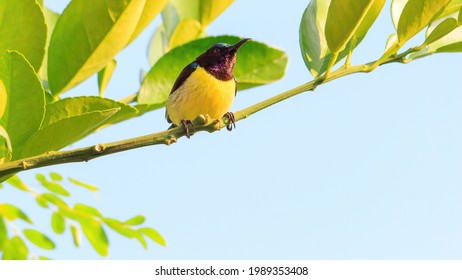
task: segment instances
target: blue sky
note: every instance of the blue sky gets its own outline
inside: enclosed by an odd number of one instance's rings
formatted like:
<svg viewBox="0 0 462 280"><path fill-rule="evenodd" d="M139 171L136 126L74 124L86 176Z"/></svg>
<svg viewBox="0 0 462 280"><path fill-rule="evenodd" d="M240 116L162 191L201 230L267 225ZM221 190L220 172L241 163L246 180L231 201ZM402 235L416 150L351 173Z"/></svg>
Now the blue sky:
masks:
<svg viewBox="0 0 462 280"><path fill-rule="evenodd" d="M146 215L148 224L162 233L169 245L165 248L152 243L147 251L134 241L123 238L108 230L111 245L109 259L460 259L462 250L462 113L462 94L460 79L461 54L441 54L407 64L388 64L371 73L349 76L321 86L313 93L306 93L271 107L237 123L237 129L231 132L201 133L170 146L156 146L117 154L85 163L57 166L22 173L21 177L33 186L35 173L54 171L101 187L98 200L87 192L71 188L72 200L87 203L100 209L106 215L123 219L139 214ZM279 82L239 93L232 110L238 110L310 80L311 76L303 64L298 43L298 28L302 13L309 1L237 1L208 28L210 35L229 34L252 38L283 49L289 54L290 62L285 78ZM107 90L107 96L117 99L137 91L139 84L139 68L148 69L146 49L151 34L159 23L158 18L133 44L118 56L118 67ZM2 190L2 196L20 205L57 243L58 249L48 255L57 259L99 259L86 240L78 250L73 247L69 230L62 236L56 236L49 228L49 213L36 206L33 201L12 188ZM72 148L144 135L168 128L162 109L101 131L76 144ZM352 63L357 64L375 60L383 51L387 37L393 31L388 0L382 14L353 56ZM96 77L76 88L71 94L97 95ZM61 10L67 1L44 1L52 9Z"/></svg>

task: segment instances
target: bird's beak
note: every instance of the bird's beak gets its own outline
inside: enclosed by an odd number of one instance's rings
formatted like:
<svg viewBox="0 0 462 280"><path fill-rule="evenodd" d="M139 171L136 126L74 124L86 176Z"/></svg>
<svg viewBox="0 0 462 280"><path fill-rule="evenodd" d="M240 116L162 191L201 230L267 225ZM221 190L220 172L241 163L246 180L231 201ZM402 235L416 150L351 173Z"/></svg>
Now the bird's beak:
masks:
<svg viewBox="0 0 462 280"><path fill-rule="evenodd" d="M237 52L238 49L246 42L252 39L250 38L245 38L239 41L235 44L229 47L228 52Z"/></svg>

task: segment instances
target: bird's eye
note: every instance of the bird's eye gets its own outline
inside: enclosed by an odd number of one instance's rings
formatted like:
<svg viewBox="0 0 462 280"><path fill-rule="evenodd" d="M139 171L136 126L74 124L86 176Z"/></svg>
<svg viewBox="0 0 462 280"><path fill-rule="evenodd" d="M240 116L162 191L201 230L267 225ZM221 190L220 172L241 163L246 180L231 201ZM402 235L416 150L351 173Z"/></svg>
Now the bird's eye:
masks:
<svg viewBox="0 0 462 280"><path fill-rule="evenodd" d="M221 51L217 48L213 49L213 51L214 54L219 54L220 52Z"/></svg>

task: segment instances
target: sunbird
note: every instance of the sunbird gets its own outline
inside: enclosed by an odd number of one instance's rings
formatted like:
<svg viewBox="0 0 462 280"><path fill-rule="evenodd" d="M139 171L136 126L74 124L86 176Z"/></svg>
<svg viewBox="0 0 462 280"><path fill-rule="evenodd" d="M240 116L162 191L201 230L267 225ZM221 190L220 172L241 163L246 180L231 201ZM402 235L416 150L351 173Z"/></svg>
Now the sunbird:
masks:
<svg viewBox="0 0 462 280"><path fill-rule="evenodd" d="M172 88L166 103L166 118L169 123L172 123L172 127L183 126L187 137L190 137L189 125L192 125L192 121L200 115L208 115L213 119L218 119L226 116L230 123L226 128L231 131L234 125L235 128L235 120L234 115L230 110L237 93L237 82L233 74L233 71L236 60L236 53L241 46L251 38L245 38L233 45L222 43L216 43L183 69L176 80Z"/></svg>

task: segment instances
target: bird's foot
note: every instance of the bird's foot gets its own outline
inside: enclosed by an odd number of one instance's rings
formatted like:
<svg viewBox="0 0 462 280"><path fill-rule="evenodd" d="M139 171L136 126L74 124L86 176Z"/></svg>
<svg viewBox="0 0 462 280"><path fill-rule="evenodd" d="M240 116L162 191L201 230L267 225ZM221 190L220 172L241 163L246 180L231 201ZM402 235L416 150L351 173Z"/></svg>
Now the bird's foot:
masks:
<svg viewBox="0 0 462 280"><path fill-rule="evenodd" d="M194 130L194 126L191 120L181 120L181 123L184 129L184 131L188 139L189 139L192 134L191 135L189 128L189 124Z"/></svg>
<svg viewBox="0 0 462 280"><path fill-rule="evenodd" d="M228 131L231 131L236 128L236 126L235 122L236 122L234 114L232 112L228 112L224 114L224 117L227 117L229 121L228 125L226 127Z"/></svg>

